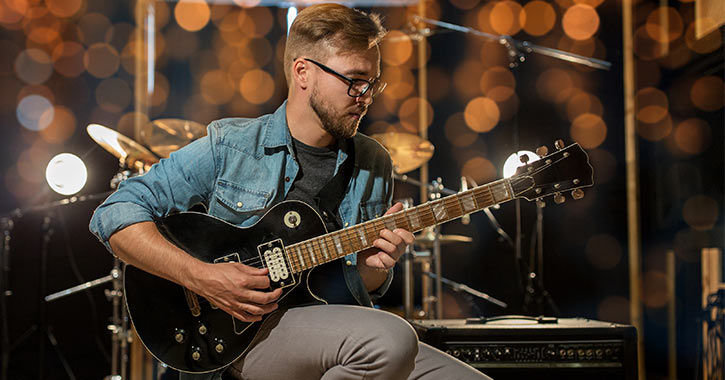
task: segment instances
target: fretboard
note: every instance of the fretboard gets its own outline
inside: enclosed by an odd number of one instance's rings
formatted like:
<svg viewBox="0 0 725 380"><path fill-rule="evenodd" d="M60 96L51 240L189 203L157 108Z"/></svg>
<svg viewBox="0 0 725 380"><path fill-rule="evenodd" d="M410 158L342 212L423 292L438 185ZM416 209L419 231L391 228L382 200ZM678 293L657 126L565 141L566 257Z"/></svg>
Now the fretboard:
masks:
<svg viewBox="0 0 725 380"><path fill-rule="evenodd" d="M429 227L435 226L513 199L513 193L509 179L502 179L494 182L410 208L399 212L374 219L343 229L314 238L290 245L285 248L293 273L297 273L334 260L349 254L372 247L374 240L380 236L380 232L385 229L393 230L397 228L401 228L414 233Z"/></svg>

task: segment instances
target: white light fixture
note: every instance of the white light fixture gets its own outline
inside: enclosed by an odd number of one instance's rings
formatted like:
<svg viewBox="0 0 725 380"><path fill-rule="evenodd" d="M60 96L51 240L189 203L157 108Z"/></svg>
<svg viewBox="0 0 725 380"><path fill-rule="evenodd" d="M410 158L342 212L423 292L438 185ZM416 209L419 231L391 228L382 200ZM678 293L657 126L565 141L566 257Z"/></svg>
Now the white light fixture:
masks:
<svg viewBox="0 0 725 380"><path fill-rule="evenodd" d="M77 193L83 188L87 180L87 170L82 160L78 157L70 153L61 153L51 159L46 169L46 180L50 187L56 192L63 195L71 195Z"/></svg>
<svg viewBox="0 0 725 380"><path fill-rule="evenodd" d="M514 175L518 167L526 165L521 161L521 157L525 155L528 156L528 163L534 162L539 160L540 158L536 153L529 151L522 150L516 153L511 154L506 160L504 164L503 170L503 174L504 178L508 178Z"/></svg>

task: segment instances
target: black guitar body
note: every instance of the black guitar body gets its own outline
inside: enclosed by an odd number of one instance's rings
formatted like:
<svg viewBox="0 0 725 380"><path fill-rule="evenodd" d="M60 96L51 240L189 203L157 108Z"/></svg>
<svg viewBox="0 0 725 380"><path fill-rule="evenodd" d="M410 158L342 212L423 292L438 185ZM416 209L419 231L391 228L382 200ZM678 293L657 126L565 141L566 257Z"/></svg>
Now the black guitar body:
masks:
<svg viewBox="0 0 725 380"><path fill-rule="evenodd" d="M146 348L159 360L177 370L193 373L209 372L227 366L243 354L261 326L261 322L248 323L237 320L198 296L199 313L195 316L191 309L187 291L181 286L131 266L125 266L124 281L126 302L133 324ZM187 212L171 215L156 223L159 229L169 241L193 256L205 262L237 261L259 268L263 267L258 250L259 245L279 239L286 245L297 243L327 233L325 225L314 209L302 202L296 201L286 201L273 206L254 226L243 228L237 227L203 213ZM308 278L312 272L331 272L335 269L340 272L340 261L336 260L316 268L292 275L296 283L283 288L283 294L278 302L281 309L307 304L323 303L308 291Z"/></svg>

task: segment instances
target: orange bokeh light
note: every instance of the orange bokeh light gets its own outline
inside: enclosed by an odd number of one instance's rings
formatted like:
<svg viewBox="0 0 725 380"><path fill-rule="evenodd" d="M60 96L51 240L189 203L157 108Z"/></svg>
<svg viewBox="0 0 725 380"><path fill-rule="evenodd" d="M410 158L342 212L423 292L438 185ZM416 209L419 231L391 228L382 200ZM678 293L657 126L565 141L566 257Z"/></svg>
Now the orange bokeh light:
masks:
<svg viewBox="0 0 725 380"><path fill-rule="evenodd" d="M565 32L569 37L575 40L584 40L592 37L598 31L600 20L597 11L589 5L583 4L577 4L567 9L562 20L562 25Z"/></svg>
<svg viewBox="0 0 725 380"><path fill-rule="evenodd" d="M508 68L496 66L485 71L481 77L480 82L480 88L485 96L497 102L503 102L514 94L516 82L514 76Z"/></svg>
<svg viewBox="0 0 725 380"><path fill-rule="evenodd" d="M85 50L81 44L73 41L66 41L54 47L52 54L53 66L56 71L60 74L67 77L76 77L80 75L86 70L83 62L83 58L85 54Z"/></svg>
<svg viewBox="0 0 725 380"><path fill-rule="evenodd" d="M198 31L205 27L209 21L211 12L208 4L202 1L184 0L179 0L174 9L174 16L178 25L182 28L189 31Z"/></svg>
<svg viewBox="0 0 725 380"><path fill-rule="evenodd" d="M662 140L670 135L673 129L672 117L668 114L664 118L652 123L641 122L637 123L637 133L643 138L650 141L658 141Z"/></svg>
<svg viewBox="0 0 725 380"><path fill-rule="evenodd" d="M524 20L519 20L525 32L533 36L542 36L552 30L556 22L556 13L553 7L547 2L539 0L535 0L527 3L524 7L522 15L525 15Z"/></svg>
<svg viewBox="0 0 725 380"><path fill-rule="evenodd" d="M655 123L659 121L668 114L669 104L666 94L662 91L653 87L647 87L637 91L635 98L636 98L637 113L636 114L638 120L647 123Z"/></svg>
<svg viewBox="0 0 725 380"><path fill-rule="evenodd" d="M480 156L476 156L467 160L463 165L461 169L461 173L462 175L473 179L478 184L486 183L497 178L497 172L496 168L490 160Z"/></svg>
<svg viewBox="0 0 725 380"><path fill-rule="evenodd" d="M690 118L678 124L674 133L675 143L679 149L688 154L698 154L703 152L710 146L711 138L710 126L707 122L701 119L694 118Z"/></svg>
<svg viewBox="0 0 725 380"><path fill-rule="evenodd" d="M412 97L405 100L401 105L397 113L402 127L407 131L412 133L417 134L421 127L420 124L420 113L421 99L423 103L426 111L427 117L423 124L423 128L428 128L432 123L434 116L434 111L432 106L427 100L416 97Z"/></svg>
<svg viewBox="0 0 725 380"><path fill-rule="evenodd" d="M232 77L227 72L220 70L212 70L203 74L200 83L200 88L201 96L209 103L215 105L220 105L229 102L236 93L236 88L234 87Z"/></svg>
<svg viewBox="0 0 725 380"><path fill-rule="evenodd" d="M244 74L244 75L240 81L239 90L242 96L250 103L257 105L269 101L274 94L275 88L275 84L273 79L270 74L263 70L257 69L253 69Z"/></svg>
<svg viewBox="0 0 725 380"><path fill-rule="evenodd" d="M724 106L725 100L725 86L722 78L710 75L697 79L692 86L690 93L690 98L695 107L702 110L711 112L716 111Z"/></svg>
<svg viewBox="0 0 725 380"><path fill-rule="evenodd" d="M400 31L390 31L381 45L381 55L383 62L392 66L401 65L411 58L413 51L413 44L409 36Z"/></svg>
<svg viewBox="0 0 725 380"><path fill-rule="evenodd" d="M521 5L515 2L507 0L495 2L493 7L489 16L491 26L495 33L509 35L513 35L519 32L522 27L521 20L525 24L526 14L521 12L523 9Z"/></svg>
<svg viewBox="0 0 725 380"><path fill-rule="evenodd" d="M97 43L90 46L84 55L83 62L86 69L90 74L99 78L106 78L116 73L120 65L120 58L118 52L110 45L106 43Z"/></svg>
<svg viewBox="0 0 725 380"><path fill-rule="evenodd" d="M684 25L680 14L674 8L668 7L658 7L649 14L645 25L645 29L650 38L658 42L665 43L673 41L682 35L684 29Z"/></svg>
<svg viewBox="0 0 725 380"><path fill-rule="evenodd" d="M69 108L62 106L55 106L52 120L48 126L39 132L41 138L45 141L51 144L60 144L65 142L74 134L76 127L76 118L73 112Z"/></svg>
<svg viewBox="0 0 725 380"><path fill-rule="evenodd" d="M720 207L715 199L704 195L695 195L686 200L682 208L683 219L695 230L704 231L712 229L717 221Z"/></svg>
<svg viewBox="0 0 725 380"><path fill-rule="evenodd" d="M478 134L474 132L466 126L463 113L457 112L450 116L446 121L444 127L444 132L447 139L451 144L457 147L466 147L472 145L478 137Z"/></svg>
<svg viewBox="0 0 725 380"><path fill-rule="evenodd" d="M498 123L500 119L500 113L498 105L491 99L484 97L477 97L468 102L465 108L464 115L464 119L467 126L472 130L478 132L487 132L493 129Z"/></svg>
<svg viewBox="0 0 725 380"><path fill-rule="evenodd" d="M71 17L79 11L83 5L83 0L45 0L45 4L52 13L57 16L66 18Z"/></svg>
<svg viewBox="0 0 725 380"><path fill-rule="evenodd" d="M594 114L586 113L575 118L571 124L570 133L573 141L580 143L583 148L590 149L594 149L603 143L606 138L607 132L607 127L602 118Z"/></svg>
<svg viewBox="0 0 725 380"><path fill-rule="evenodd" d="M536 88L541 98L547 101L560 103L566 101L574 90L572 77L568 71L556 68L552 68L543 72L537 79Z"/></svg>

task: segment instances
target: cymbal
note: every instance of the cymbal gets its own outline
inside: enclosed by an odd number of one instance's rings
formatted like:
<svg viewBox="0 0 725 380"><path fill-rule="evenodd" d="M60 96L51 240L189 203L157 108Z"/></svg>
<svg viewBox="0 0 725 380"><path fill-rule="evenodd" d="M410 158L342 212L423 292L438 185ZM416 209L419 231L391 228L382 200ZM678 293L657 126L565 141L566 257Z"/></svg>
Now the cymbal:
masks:
<svg viewBox="0 0 725 380"><path fill-rule="evenodd" d="M157 119L145 126L141 133L144 143L155 153L162 158L167 158L174 151L207 134L206 126L197 122L179 119Z"/></svg>
<svg viewBox="0 0 725 380"><path fill-rule="evenodd" d="M116 131L99 124L89 124L87 127L87 132L93 140L109 152L118 158L122 165L129 168L146 171L155 163L160 159L153 153L135 141Z"/></svg>
<svg viewBox="0 0 725 380"><path fill-rule="evenodd" d="M371 137L379 142L389 151L394 166L394 170L398 173L405 173L416 169L424 164L432 157L434 150L434 146L428 141L414 134L393 132L388 132L371 135Z"/></svg>
<svg viewBox="0 0 725 380"><path fill-rule="evenodd" d="M467 236L459 235L440 235L439 239L441 244L460 243L467 243L472 242L472 238ZM425 247L433 247L435 240L435 235L432 233L421 233L415 236L414 244Z"/></svg>

